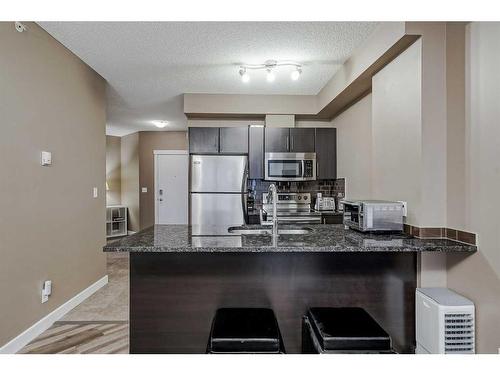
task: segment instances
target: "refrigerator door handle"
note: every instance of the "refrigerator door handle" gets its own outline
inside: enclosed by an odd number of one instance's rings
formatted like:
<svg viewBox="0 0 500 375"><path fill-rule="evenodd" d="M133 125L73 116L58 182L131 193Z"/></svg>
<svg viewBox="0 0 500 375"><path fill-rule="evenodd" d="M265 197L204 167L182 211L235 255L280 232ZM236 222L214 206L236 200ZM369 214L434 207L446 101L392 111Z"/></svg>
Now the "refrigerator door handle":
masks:
<svg viewBox="0 0 500 375"><path fill-rule="evenodd" d="M248 222L248 212L247 195L245 194L241 194L242 204L243 216L245 224L249 223Z"/></svg>
<svg viewBox="0 0 500 375"><path fill-rule="evenodd" d="M245 164L245 167L243 172L242 185L241 194L243 215L245 223L245 225L248 221L248 212L247 191L248 171L248 159Z"/></svg>

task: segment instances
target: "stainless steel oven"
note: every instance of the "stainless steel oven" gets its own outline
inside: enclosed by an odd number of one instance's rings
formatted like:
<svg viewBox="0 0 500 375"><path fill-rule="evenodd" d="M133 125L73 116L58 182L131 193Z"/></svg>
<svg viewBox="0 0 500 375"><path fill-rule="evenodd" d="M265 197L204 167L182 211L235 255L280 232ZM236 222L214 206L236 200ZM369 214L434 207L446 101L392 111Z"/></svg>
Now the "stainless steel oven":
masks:
<svg viewBox="0 0 500 375"><path fill-rule="evenodd" d="M277 209L278 222L281 224L321 224L322 217L321 213L311 208L311 194L302 192L300 193L277 193L278 200L276 205ZM262 207L267 216L267 222L269 222L273 212L273 205L268 193L263 193L262 198L263 205Z"/></svg>
<svg viewBox="0 0 500 375"><path fill-rule="evenodd" d="M278 181L299 181L316 180L316 153L265 153L265 180Z"/></svg>

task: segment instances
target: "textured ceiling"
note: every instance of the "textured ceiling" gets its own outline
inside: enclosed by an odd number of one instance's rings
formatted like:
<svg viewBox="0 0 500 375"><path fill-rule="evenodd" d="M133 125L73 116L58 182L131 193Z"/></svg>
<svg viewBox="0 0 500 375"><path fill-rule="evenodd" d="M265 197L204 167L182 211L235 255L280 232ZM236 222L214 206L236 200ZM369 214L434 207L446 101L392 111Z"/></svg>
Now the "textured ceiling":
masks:
<svg viewBox="0 0 500 375"><path fill-rule="evenodd" d="M39 22L42 27L106 79L108 83L108 116L107 133L120 136L139 130L156 130L150 120L161 119L171 121L166 130L186 129L186 122L182 106L182 93L290 94L317 94L339 67L371 33L378 23L370 22ZM238 63L261 63L268 59L283 60L294 60L304 64L303 73L298 81L290 80L290 68L280 67L276 72L276 82L266 83L264 72L251 71L251 83L243 84L238 76Z"/></svg>

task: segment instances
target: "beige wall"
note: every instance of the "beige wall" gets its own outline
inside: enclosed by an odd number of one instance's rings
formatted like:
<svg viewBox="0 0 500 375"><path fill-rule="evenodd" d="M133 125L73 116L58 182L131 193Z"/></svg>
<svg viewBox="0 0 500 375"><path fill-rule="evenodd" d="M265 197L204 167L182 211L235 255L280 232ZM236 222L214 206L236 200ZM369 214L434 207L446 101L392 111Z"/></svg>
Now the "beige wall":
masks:
<svg viewBox="0 0 500 375"><path fill-rule="evenodd" d="M245 119L187 119L187 127L246 127L250 125L265 125L265 120Z"/></svg>
<svg viewBox="0 0 500 375"><path fill-rule="evenodd" d="M113 136L106 136L106 181L109 188L106 192L106 205L119 205L121 202L121 138Z"/></svg>
<svg viewBox="0 0 500 375"><path fill-rule="evenodd" d="M266 115L265 120L265 126L268 127L294 127L295 125L295 115L285 115L281 114L279 115Z"/></svg>
<svg viewBox="0 0 500 375"><path fill-rule="evenodd" d="M421 181L421 191L422 197L420 204L419 221L430 227L446 226L447 158L446 148L447 136L447 106L446 83L446 22L407 22L406 26L407 32L422 35L421 40L421 125L421 164L422 168Z"/></svg>
<svg viewBox="0 0 500 375"><path fill-rule="evenodd" d="M231 115L239 115L243 114L250 115L275 114L296 114L313 115L318 112L317 99L317 95L256 95L234 94L184 94L184 113L191 115L201 114L202 115L220 114Z"/></svg>
<svg viewBox="0 0 500 375"><path fill-rule="evenodd" d="M447 226L451 228L460 229L465 229L466 214L465 211L465 164L466 160L465 133L465 74L466 70L465 63L465 57L466 53L465 49L466 23L447 23L446 71L447 93L447 214Z"/></svg>
<svg viewBox="0 0 500 375"><path fill-rule="evenodd" d="M140 193L140 228L143 229L153 225L155 221L154 180L154 161L153 150L188 150L187 133L182 131L178 132L171 131L161 132L139 132L139 182L140 188L147 187L147 193Z"/></svg>
<svg viewBox="0 0 500 375"><path fill-rule="evenodd" d="M372 95L368 95L330 122L331 125L337 128L337 166L338 176L346 178L346 197L353 199L368 199L372 197L371 167L372 155Z"/></svg>
<svg viewBox="0 0 500 375"><path fill-rule="evenodd" d="M0 347L106 274L105 257L101 247L105 244L105 82L101 77L34 23L27 23L27 30L21 34L16 31L12 22L0 22L0 160L0 257L0 312ZM47 303L41 304L41 284L49 278L53 283L52 295ZM40 166L41 150L52 151L53 166L45 167ZM99 187L99 198L92 198L92 187Z"/></svg>
<svg viewBox="0 0 500 375"><path fill-rule="evenodd" d="M128 230L135 232L140 230L139 194L139 133L134 133L121 138L121 204L128 207Z"/></svg>
<svg viewBox="0 0 500 375"><path fill-rule="evenodd" d="M404 52L373 77L372 96L372 188L373 196L378 199L403 200L408 202L408 211L407 222L416 225L426 224L420 221L422 161L421 148L421 57L422 41L418 40Z"/></svg>
<svg viewBox="0 0 500 375"><path fill-rule="evenodd" d="M497 217L500 210L500 202L497 198L500 188L500 127L497 122L500 117L499 97L500 77L498 70L500 63L500 50L497 45L500 38L500 23L469 23L467 32L466 73L466 106L465 141L466 148L465 189L465 229L478 233L479 249L477 253L467 257L455 255L448 258L447 286L470 298L476 305L477 353L497 353L500 346L500 222Z"/></svg>

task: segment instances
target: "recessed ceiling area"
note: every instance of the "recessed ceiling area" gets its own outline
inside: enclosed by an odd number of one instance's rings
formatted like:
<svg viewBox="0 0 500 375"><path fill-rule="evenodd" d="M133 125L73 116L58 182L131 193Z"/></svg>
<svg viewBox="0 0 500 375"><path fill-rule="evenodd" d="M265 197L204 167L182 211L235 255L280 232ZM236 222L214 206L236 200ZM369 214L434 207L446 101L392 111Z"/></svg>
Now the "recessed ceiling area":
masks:
<svg viewBox="0 0 500 375"><path fill-rule="evenodd" d="M374 30L378 23L372 22L38 22L43 28L102 76L108 83L107 134L120 136L142 130L185 130L187 121L183 111L182 93L316 95L343 63ZM243 83L239 74L239 65L244 64L261 64L267 60L290 60L302 63L302 73L299 80L291 80L289 67L277 67L275 82L267 82L265 70L252 71L251 82ZM168 121L168 125L158 129L154 124L155 119Z"/></svg>

